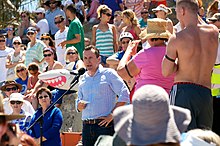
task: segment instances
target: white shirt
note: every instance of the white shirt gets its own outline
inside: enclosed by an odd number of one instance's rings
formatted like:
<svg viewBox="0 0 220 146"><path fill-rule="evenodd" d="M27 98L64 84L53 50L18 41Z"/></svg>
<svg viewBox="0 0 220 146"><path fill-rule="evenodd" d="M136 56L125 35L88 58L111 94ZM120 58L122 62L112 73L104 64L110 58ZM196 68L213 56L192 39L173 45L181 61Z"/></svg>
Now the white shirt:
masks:
<svg viewBox="0 0 220 146"><path fill-rule="evenodd" d="M7 80L6 79L7 74L7 70L6 65L7 57L9 54L14 52L14 49L12 48L6 47L6 49L4 50L0 50L0 71L1 73L0 78L0 82Z"/></svg>
<svg viewBox="0 0 220 146"><path fill-rule="evenodd" d="M26 112L27 112L31 114L31 117L35 112L35 111L33 107L29 101L26 100L25 99L21 108L22 109ZM11 114L13 111L12 107L10 105L9 98L8 97L3 99L4 113L7 114Z"/></svg>
<svg viewBox="0 0 220 146"><path fill-rule="evenodd" d="M65 29L61 34L60 30L57 31L55 35L55 44L56 50L58 61L62 63L62 65L66 65L66 63L64 59L65 56L64 55L66 50L65 46L63 49L61 46L58 46L60 43L66 40L68 31L70 29L67 27L65 27Z"/></svg>
<svg viewBox="0 0 220 146"><path fill-rule="evenodd" d="M44 33L48 33L49 32L49 28L48 21L44 18L45 19L40 19L42 20L38 21L37 26L40 30L37 35L36 38L39 39L40 39L41 35Z"/></svg>

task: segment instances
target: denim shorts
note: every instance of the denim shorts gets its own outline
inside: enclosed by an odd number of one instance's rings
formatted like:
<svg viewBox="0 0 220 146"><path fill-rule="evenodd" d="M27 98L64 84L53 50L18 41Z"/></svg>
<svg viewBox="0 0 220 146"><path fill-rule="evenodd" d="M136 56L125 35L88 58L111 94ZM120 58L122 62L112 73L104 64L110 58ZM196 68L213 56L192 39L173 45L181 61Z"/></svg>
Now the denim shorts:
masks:
<svg viewBox="0 0 220 146"><path fill-rule="evenodd" d="M106 61L108 57L106 56L100 55L101 57L101 64L102 64L106 65Z"/></svg>

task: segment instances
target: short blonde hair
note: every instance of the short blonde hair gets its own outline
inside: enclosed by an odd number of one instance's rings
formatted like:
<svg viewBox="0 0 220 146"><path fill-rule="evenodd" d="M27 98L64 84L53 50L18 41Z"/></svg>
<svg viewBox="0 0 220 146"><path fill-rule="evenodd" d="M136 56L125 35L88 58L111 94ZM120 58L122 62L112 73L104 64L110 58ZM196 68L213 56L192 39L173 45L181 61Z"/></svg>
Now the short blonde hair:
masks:
<svg viewBox="0 0 220 146"><path fill-rule="evenodd" d="M106 11L111 11L112 13L112 10L106 5L100 5L97 10L98 19L99 18L101 18L101 14L108 12Z"/></svg>
<svg viewBox="0 0 220 146"><path fill-rule="evenodd" d="M19 77L17 71L18 68L25 68L23 69L27 70L27 67L24 65L26 64L20 63L15 66L15 70L14 70L16 74L17 77ZM28 76L28 71L27 74Z"/></svg>

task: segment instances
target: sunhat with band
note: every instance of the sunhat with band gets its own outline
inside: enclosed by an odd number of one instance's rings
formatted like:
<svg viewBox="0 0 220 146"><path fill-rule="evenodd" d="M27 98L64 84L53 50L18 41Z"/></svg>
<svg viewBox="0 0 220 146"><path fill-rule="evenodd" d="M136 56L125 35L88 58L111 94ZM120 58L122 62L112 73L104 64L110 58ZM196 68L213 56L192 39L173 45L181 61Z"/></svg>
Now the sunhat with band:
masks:
<svg viewBox="0 0 220 146"><path fill-rule="evenodd" d="M172 35L171 34L167 29L167 21L163 19L159 18L155 18L153 19L148 19L147 21L148 25L147 28L146 28L141 32L139 36L142 39L155 38L159 38L170 39L168 38Z"/></svg>
<svg viewBox="0 0 220 146"><path fill-rule="evenodd" d="M162 88L158 86L154 85L145 85L138 89L134 94L131 105L122 106L115 109L114 113L113 111L115 131L120 138L128 145L146 145L164 143L180 143L180 133L186 130L188 125L191 121L190 110L186 109L169 105L169 100L167 92Z"/></svg>

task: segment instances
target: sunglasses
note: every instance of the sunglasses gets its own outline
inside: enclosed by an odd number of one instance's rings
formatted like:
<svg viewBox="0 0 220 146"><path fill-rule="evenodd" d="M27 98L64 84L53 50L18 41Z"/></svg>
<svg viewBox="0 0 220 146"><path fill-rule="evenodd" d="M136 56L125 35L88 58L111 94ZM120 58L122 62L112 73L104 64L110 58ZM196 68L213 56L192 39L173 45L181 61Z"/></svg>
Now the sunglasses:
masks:
<svg viewBox="0 0 220 146"><path fill-rule="evenodd" d="M44 40L49 40L49 38L41 38L42 42Z"/></svg>
<svg viewBox="0 0 220 146"><path fill-rule="evenodd" d="M15 42L12 44L16 45L20 45L22 43L18 42Z"/></svg>
<svg viewBox="0 0 220 146"><path fill-rule="evenodd" d="M122 41L122 44L129 44L130 41Z"/></svg>
<svg viewBox="0 0 220 146"><path fill-rule="evenodd" d="M59 20L61 21L56 21L53 23L58 24L59 24L63 22L63 20Z"/></svg>
<svg viewBox="0 0 220 146"><path fill-rule="evenodd" d="M5 40L0 40L0 42L5 42Z"/></svg>
<svg viewBox="0 0 220 146"><path fill-rule="evenodd" d="M11 87L13 88L8 88L4 89L8 92L11 91L16 91L17 89L17 87Z"/></svg>
<svg viewBox="0 0 220 146"><path fill-rule="evenodd" d="M36 13L36 15L43 14L41 13Z"/></svg>
<svg viewBox="0 0 220 146"><path fill-rule="evenodd" d="M141 12L141 14L148 14L148 12Z"/></svg>
<svg viewBox="0 0 220 146"><path fill-rule="evenodd" d="M23 67L22 69L18 70L17 69L17 73L21 72L25 70Z"/></svg>
<svg viewBox="0 0 220 146"><path fill-rule="evenodd" d="M10 104L14 105L15 103L19 105L20 104L23 102L19 101L10 101Z"/></svg>
<svg viewBox="0 0 220 146"><path fill-rule="evenodd" d="M110 13L102 13L109 17L112 16Z"/></svg>
<svg viewBox="0 0 220 146"><path fill-rule="evenodd" d="M72 55L76 54L76 52L68 52L67 55Z"/></svg>
<svg viewBox="0 0 220 146"><path fill-rule="evenodd" d="M13 28L6 28L6 31L13 31Z"/></svg>
<svg viewBox="0 0 220 146"><path fill-rule="evenodd" d="M42 99L45 98L45 99L50 96L46 95L43 95L45 96L39 96L38 99Z"/></svg>
<svg viewBox="0 0 220 146"><path fill-rule="evenodd" d="M25 15L20 16L23 18L24 18L27 16Z"/></svg>
<svg viewBox="0 0 220 146"><path fill-rule="evenodd" d="M56 2L50 2L52 3L48 3L51 4L56 4Z"/></svg>
<svg viewBox="0 0 220 146"><path fill-rule="evenodd" d="M45 54L42 56L47 57L49 57L53 55L51 54Z"/></svg>
<svg viewBox="0 0 220 146"><path fill-rule="evenodd" d="M34 33L32 32L28 32L27 35L30 36L30 35L34 35Z"/></svg>

